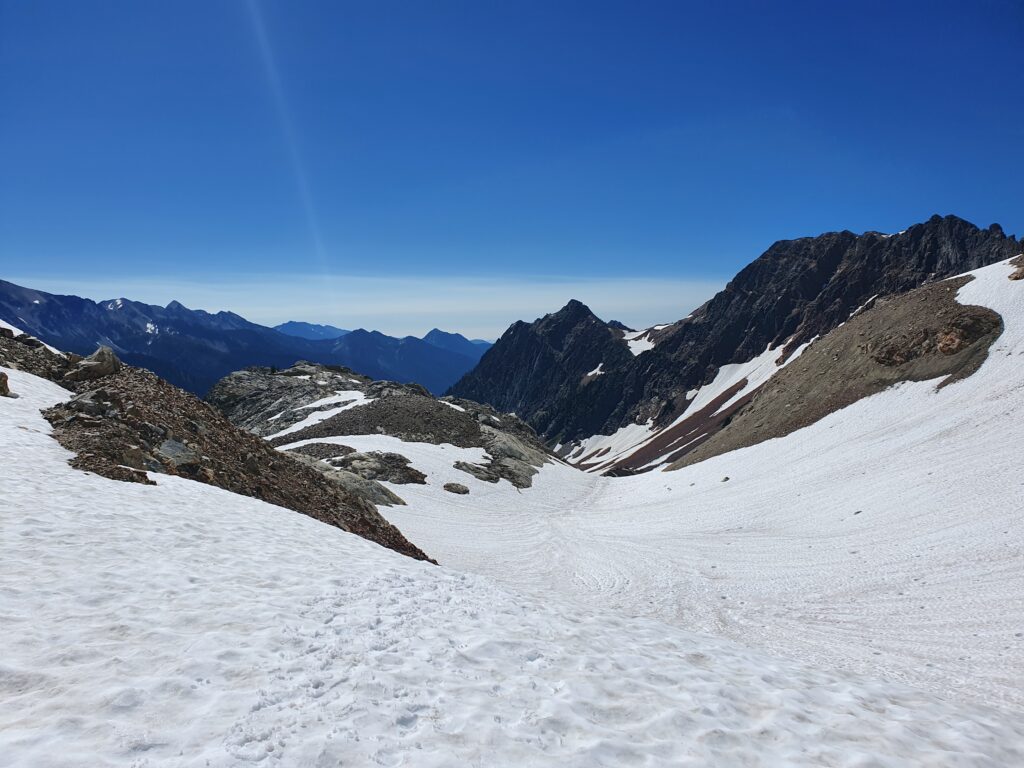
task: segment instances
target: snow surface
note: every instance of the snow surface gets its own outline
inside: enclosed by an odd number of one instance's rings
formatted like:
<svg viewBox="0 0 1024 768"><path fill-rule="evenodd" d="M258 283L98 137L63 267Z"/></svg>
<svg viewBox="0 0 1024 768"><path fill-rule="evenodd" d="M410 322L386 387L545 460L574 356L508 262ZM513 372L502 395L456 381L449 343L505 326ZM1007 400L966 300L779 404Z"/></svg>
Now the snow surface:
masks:
<svg viewBox="0 0 1024 768"><path fill-rule="evenodd" d="M342 403L338 407L321 410L312 413L300 421L276 433L265 437L269 440L295 433L326 420L331 417L349 409L366 405L376 398L369 398L362 392L358 390L346 390L337 392L333 395L327 396L316 401L302 406L298 410L320 408L337 403ZM269 420L274 420L280 417L284 413L275 415Z"/></svg>
<svg viewBox="0 0 1024 768"><path fill-rule="evenodd" d="M649 333L659 328L657 327L630 332L624 332L623 337L633 355L636 356L647 350L651 349L655 346L655 342L648 338Z"/></svg>
<svg viewBox="0 0 1024 768"><path fill-rule="evenodd" d="M628 455L645 443L657 433L652 427L650 422L643 424L632 423L618 429L611 435L595 435L579 441L569 455L568 459L573 462L578 462L595 453L601 453L600 457L596 457L592 460L599 462L602 467L616 458Z"/></svg>
<svg viewBox="0 0 1024 768"><path fill-rule="evenodd" d="M981 270L958 292L959 301L991 307L1002 316L1006 327L978 373L936 391L936 382L905 383L859 402L789 436L720 456L680 470L617 479L583 474L558 464L545 467L522 495L491 485L459 499L441 499L428 488L404 486L398 491L410 506L386 509L385 515L441 562L492 577L525 594L574 602L711 633L828 668L904 681L958 701L990 703L1024 712L1024 482L1019 465L1024 437L1024 283L1006 279L1012 270L1005 262ZM746 370L728 369L699 398L707 402L730 381L762 375L768 355Z"/></svg>
<svg viewBox="0 0 1024 768"><path fill-rule="evenodd" d="M677 422L704 408L729 389L745 379L746 384L718 408L714 413L719 413L744 396L763 385L774 375L794 360L798 358L811 342L808 342L797 347L791 355L781 364L776 363L782 352L782 347L769 347L760 355L745 363L723 365L712 382L697 389L689 404L687 411L679 418Z"/></svg>
<svg viewBox="0 0 1024 768"><path fill-rule="evenodd" d="M554 594L535 599L515 595L484 578L414 561L299 514L178 477L155 476L158 486L121 483L72 469L38 409L68 398L68 392L21 371L7 370L19 400L0 399L0 453L5 495L0 513L0 763L6 766L288 766L616 766L620 765L775 766L1019 765L1024 758L1021 722L989 708L955 705L905 687L820 670L650 620L564 603ZM468 512L459 496L448 515Z"/></svg>
<svg viewBox="0 0 1024 768"><path fill-rule="evenodd" d="M602 375L604 373L602 369L603 369L603 362L600 362L596 368L586 374L587 377L594 376Z"/></svg>

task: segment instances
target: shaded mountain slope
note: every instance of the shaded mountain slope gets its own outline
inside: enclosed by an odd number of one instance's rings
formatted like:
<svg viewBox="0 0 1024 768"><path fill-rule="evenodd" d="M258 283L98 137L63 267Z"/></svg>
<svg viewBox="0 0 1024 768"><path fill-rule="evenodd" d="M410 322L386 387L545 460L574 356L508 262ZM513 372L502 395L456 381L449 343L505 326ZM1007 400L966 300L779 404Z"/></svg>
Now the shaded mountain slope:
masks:
<svg viewBox="0 0 1024 768"><path fill-rule="evenodd" d="M333 326L294 321L289 321L272 327L273 329L287 335L312 340L334 339L343 336L351 331Z"/></svg>
<svg viewBox="0 0 1024 768"><path fill-rule="evenodd" d="M301 359L348 366L374 378L419 383L439 393L475 365L477 357L466 355L411 337L400 339L361 329L336 338L312 339L289 335L248 321L235 313L192 310L175 301L163 307L123 299L95 302L75 296L59 296L0 281L0 318L58 348L83 355L91 354L100 345L110 346L126 363L148 368L175 385L201 395L219 379L233 371L252 365L286 367Z"/></svg>
<svg viewBox="0 0 1024 768"><path fill-rule="evenodd" d="M488 342L480 340L471 340L460 334L447 332L434 328L423 337L424 341L432 345L467 357L477 361L492 345Z"/></svg>

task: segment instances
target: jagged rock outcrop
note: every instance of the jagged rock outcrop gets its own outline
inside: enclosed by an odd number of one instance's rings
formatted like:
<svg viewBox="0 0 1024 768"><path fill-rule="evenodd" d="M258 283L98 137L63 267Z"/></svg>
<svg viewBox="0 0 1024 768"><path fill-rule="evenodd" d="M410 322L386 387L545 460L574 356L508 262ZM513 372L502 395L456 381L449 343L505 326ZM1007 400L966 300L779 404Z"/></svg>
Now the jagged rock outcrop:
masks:
<svg viewBox="0 0 1024 768"><path fill-rule="evenodd" d="M873 297L900 294L936 279L954 276L1019 254L1021 245L995 225L983 230L955 216L935 217L897 234L837 232L776 243L742 271L724 289L686 319L657 330L648 338L655 346L634 356L622 338L612 338L617 329L603 323L577 302L531 324L515 323L472 371L450 389L451 394L478 400L518 414L550 442L566 443L595 434L610 434L624 425L651 421L655 427L667 424L686 412L688 392L712 380L722 365L746 362L776 345L782 355L836 327ZM585 376L602 361L601 376Z"/></svg>
<svg viewBox="0 0 1024 768"><path fill-rule="evenodd" d="M76 362L73 368L64 375L65 382L80 382L93 380L114 374L121 369L121 362L116 356L111 348L106 346L101 346L92 354Z"/></svg>

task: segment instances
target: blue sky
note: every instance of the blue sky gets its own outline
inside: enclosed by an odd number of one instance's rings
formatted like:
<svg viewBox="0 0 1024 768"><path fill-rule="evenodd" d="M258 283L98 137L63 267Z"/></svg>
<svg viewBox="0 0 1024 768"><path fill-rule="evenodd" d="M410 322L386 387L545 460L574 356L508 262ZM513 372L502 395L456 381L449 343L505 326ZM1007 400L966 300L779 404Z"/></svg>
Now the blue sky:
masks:
<svg viewBox="0 0 1024 768"><path fill-rule="evenodd" d="M984 226L996 220L1009 232L1024 233L1020 172L1024 165L1024 4L1013 0L963 2L417 2L221 2L64 2L0 0L0 276L47 290L233 310L263 323L297 319L420 334L435 325L494 338L514 319L532 319L576 296L602 314L637 326L681 318L775 240L839 229L897 231L934 213L955 213Z"/></svg>

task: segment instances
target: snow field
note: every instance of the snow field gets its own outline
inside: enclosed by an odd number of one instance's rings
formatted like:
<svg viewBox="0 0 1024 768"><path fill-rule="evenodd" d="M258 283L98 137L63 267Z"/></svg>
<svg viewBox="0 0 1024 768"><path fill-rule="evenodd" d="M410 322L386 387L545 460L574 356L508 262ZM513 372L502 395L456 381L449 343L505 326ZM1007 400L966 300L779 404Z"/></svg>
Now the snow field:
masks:
<svg viewBox="0 0 1024 768"><path fill-rule="evenodd" d="M0 401L0 450L4 503L0 511L0 765L9 766L323 766L575 766L664 765L1006 766L1024 761L1024 732L1019 721L986 708L951 704L896 684L873 682L817 670L657 622L574 606L553 595L524 600L484 578L413 561L299 514L179 478L159 476L155 487L113 481L73 470L37 410L69 396L50 383L12 369L11 386L22 398Z"/></svg>

